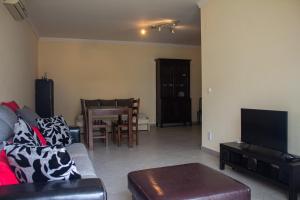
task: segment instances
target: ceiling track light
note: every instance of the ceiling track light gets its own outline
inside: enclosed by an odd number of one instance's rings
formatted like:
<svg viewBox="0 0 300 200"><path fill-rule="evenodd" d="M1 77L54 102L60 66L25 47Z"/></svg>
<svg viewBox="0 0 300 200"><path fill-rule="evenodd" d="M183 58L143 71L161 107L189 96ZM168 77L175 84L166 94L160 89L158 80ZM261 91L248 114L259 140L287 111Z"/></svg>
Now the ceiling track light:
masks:
<svg viewBox="0 0 300 200"><path fill-rule="evenodd" d="M154 30L156 30L160 32L164 29L166 29L171 30L169 31L173 34L175 34L175 31L176 27L179 23L179 21L177 20L172 20L174 21L167 22L163 22L151 25L150 28Z"/></svg>

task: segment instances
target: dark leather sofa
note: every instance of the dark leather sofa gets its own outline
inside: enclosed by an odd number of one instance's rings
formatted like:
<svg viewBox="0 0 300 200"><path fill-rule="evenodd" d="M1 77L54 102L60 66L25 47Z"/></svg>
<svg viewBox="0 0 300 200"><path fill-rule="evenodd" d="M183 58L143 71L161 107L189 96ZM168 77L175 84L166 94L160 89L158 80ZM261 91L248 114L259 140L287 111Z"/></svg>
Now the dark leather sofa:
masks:
<svg viewBox="0 0 300 200"><path fill-rule="evenodd" d="M68 181L56 181L44 183L32 183L15 185L5 186L0 186L0 199L3 200L66 200L106 200L107 196L105 188L103 182L98 178L87 178L83 179ZM79 128L72 127L70 129L73 143L80 143L80 132Z"/></svg>

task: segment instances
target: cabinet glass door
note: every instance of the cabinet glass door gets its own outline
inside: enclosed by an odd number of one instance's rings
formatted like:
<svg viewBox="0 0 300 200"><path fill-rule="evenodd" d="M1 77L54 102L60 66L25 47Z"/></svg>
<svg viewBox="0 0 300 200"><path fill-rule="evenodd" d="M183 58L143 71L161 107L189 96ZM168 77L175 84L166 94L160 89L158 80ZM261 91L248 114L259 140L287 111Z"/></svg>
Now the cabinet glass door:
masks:
<svg viewBox="0 0 300 200"><path fill-rule="evenodd" d="M187 97L189 96L188 91L188 68L185 66L176 66L174 76L174 80L175 90L174 92L176 97L180 97L182 98Z"/></svg>
<svg viewBox="0 0 300 200"><path fill-rule="evenodd" d="M164 66L162 67L161 68L161 96L162 98L166 98L173 97L174 95L174 84L173 71L174 71L172 66Z"/></svg>

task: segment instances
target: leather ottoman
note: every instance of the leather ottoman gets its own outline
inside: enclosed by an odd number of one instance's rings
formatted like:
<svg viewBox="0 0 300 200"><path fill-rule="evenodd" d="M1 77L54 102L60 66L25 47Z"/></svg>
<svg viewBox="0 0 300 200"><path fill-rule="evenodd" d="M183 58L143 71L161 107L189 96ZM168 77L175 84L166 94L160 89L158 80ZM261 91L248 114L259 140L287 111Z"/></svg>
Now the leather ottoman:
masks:
<svg viewBox="0 0 300 200"><path fill-rule="evenodd" d="M189 164L157 168L131 172L128 175L128 187L132 194L134 200L139 200L216 200L251 200L250 188L243 184L217 171L198 163Z"/></svg>

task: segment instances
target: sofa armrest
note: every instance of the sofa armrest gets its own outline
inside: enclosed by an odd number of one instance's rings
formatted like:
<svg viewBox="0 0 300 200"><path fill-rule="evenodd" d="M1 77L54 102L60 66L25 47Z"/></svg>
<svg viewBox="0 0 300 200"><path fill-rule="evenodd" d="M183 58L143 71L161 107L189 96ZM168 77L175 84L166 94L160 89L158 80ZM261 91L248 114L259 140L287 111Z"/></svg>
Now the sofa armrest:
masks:
<svg viewBox="0 0 300 200"><path fill-rule="evenodd" d="M43 199L52 200L58 200L62 199L67 200L107 200L107 195L104 186L100 179L81 179L69 181L56 181L44 183L36 183L24 184L5 186L0 186L0 199L3 200L45 200Z"/></svg>
<svg viewBox="0 0 300 200"><path fill-rule="evenodd" d="M81 139L80 138L80 128L78 127L69 127L72 140L72 143L80 143Z"/></svg>

